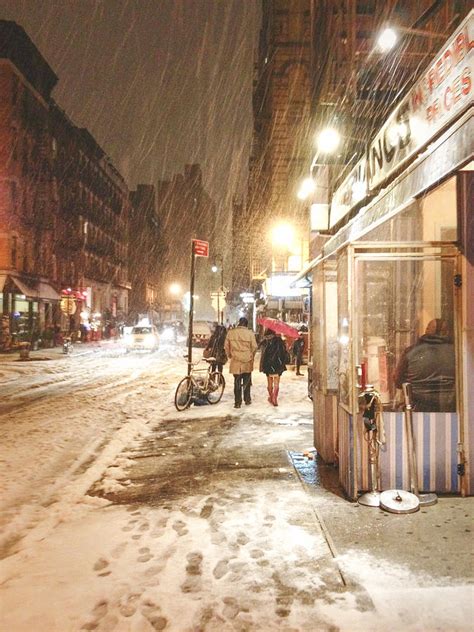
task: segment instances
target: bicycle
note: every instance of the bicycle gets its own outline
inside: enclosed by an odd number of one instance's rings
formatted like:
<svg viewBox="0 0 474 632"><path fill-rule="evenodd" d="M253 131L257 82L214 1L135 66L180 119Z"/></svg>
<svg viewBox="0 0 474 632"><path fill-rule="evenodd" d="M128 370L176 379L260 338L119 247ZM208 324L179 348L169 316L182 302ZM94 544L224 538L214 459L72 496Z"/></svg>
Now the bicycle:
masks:
<svg viewBox="0 0 474 632"><path fill-rule="evenodd" d="M195 368L201 361L195 363L191 363L191 370L190 374L182 379L177 386L174 400L175 406L178 411L182 411L189 407L194 398L198 398L205 397L209 404L215 405L221 400L225 386L225 381L224 376L220 372L212 370L212 364L216 362L215 358L202 358L209 365L205 368L199 369Z"/></svg>

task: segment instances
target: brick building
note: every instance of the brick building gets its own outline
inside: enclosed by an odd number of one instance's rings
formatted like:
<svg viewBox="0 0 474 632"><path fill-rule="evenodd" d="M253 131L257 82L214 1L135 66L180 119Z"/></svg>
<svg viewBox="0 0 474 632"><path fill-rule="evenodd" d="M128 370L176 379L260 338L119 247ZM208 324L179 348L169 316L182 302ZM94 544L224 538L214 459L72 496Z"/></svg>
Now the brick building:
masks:
<svg viewBox="0 0 474 632"><path fill-rule="evenodd" d="M128 187L105 153L86 129L79 129L54 102L51 96L57 77L22 28L14 22L0 21L0 305L2 315L3 347L22 339L29 339L58 324L63 330L78 329L81 324L99 331L109 322L123 321L128 313L128 225L130 204Z"/></svg>
<svg viewBox="0 0 474 632"><path fill-rule="evenodd" d="M7 347L16 339L21 340L33 332L52 324L57 316L58 293L55 288L58 280L54 243L56 225L57 198L53 162L53 149L49 132L51 92L57 81L57 77L21 27L13 22L0 21L0 312L5 315L2 319L2 344Z"/></svg>
<svg viewBox="0 0 474 632"><path fill-rule="evenodd" d="M147 313L153 320L158 309L163 283L163 262L166 256L167 249L162 238L162 232L157 210L156 191L154 185L137 185L137 190L130 192L131 207L130 211L129 250L129 257L131 288L129 304L131 314L135 315ZM145 251L147 256L143 257Z"/></svg>
<svg viewBox="0 0 474 632"><path fill-rule="evenodd" d="M128 310L128 293L130 286L128 271L128 246L129 194L125 181L113 166L105 153L86 129L77 128L60 108L54 105L51 109L50 129L54 150L54 161L58 200L58 226L56 234L55 246L58 264L58 279L64 304L71 304L75 309L71 324L76 328L81 324L97 330L110 323L124 320Z"/></svg>
<svg viewBox="0 0 474 632"><path fill-rule="evenodd" d="M276 283L271 283L270 279L277 274L279 280L299 270L308 257L308 209L297 197L299 183L307 167L310 137L310 0L262 0L262 23L255 72L253 101L254 123L253 145L249 168L249 183L245 209L234 214L233 223L233 272L234 286L252 290L263 283L269 302L267 307L278 312L284 311L285 292L277 297ZM289 309L300 311L300 300L287 296ZM249 235L249 239L241 239L242 234Z"/></svg>

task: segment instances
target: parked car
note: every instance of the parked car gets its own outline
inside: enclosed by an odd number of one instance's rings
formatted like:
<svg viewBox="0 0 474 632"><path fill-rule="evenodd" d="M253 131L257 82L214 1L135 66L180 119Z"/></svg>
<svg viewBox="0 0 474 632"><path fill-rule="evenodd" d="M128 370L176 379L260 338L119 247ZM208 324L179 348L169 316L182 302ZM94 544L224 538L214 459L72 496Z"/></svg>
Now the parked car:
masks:
<svg viewBox="0 0 474 632"><path fill-rule="evenodd" d="M208 321L197 320L193 322L192 345L198 347L206 347L210 339L212 333L211 326Z"/></svg>
<svg viewBox="0 0 474 632"><path fill-rule="evenodd" d="M155 351L159 345L159 336L156 327L152 326L134 326L129 334L125 334L125 344L127 352L134 350L142 350Z"/></svg>

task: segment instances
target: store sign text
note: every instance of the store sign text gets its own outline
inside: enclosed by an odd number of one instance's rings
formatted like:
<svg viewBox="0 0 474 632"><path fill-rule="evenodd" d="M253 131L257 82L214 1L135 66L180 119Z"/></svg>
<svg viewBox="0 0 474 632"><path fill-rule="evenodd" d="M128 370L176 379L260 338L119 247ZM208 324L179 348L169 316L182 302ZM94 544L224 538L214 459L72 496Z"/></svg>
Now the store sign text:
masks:
<svg viewBox="0 0 474 632"><path fill-rule="evenodd" d="M446 44L427 71L395 109L369 146L367 153L356 165L334 194L331 205L330 225L333 226L344 217L361 198L378 187L410 158L427 145L432 138L473 103L474 85L474 10L467 18Z"/></svg>
<svg viewBox="0 0 474 632"><path fill-rule="evenodd" d="M411 156L428 142L440 130L472 102L474 65L474 47L473 34L474 14L471 14L446 45L426 72L402 101L386 122L369 147L368 157L369 189L373 189L383 181L406 159Z"/></svg>

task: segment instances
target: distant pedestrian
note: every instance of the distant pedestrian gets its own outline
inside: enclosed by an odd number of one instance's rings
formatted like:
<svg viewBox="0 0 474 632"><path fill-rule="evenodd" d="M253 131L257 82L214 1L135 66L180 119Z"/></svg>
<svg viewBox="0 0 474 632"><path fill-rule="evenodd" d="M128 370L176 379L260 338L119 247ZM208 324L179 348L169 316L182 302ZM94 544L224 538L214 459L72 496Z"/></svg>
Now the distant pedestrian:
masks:
<svg viewBox="0 0 474 632"><path fill-rule="evenodd" d="M296 370L296 375L301 376L304 374L300 371L303 360L304 340L300 331L298 338L295 339L293 343L292 349Z"/></svg>
<svg viewBox="0 0 474 632"><path fill-rule="evenodd" d="M227 355L224 346L227 334L226 327L215 322L214 330L203 353L203 357L208 358L212 357L215 358L215 362L211 363L212 371L218 371L222 373L224 364L227 362Z"/></svg>
<svg viewBox="0 0 474 632"><path fill-rule="evenodd" d="M267 378L268 401L274 406L278 406L278 399L280 379L283 372L286 371L286 365L289 361L289 355L285 343L280 336L268 330L263 340L261 346L261 352L260 371L266 374Z"/></svg>
<svg viewBox="0 0 474 632"><path fill-rule="evenodd" d="M257 350L257 345L254 333L248 329L248 320L242 316L239 321L237 327L228 331L224 346L225 351L230 361L229 370L234 376L234 408L240 408L242 403L242 394L246 405L251 405L251 373L253 369L254 361L254 357Z"/></svg>

